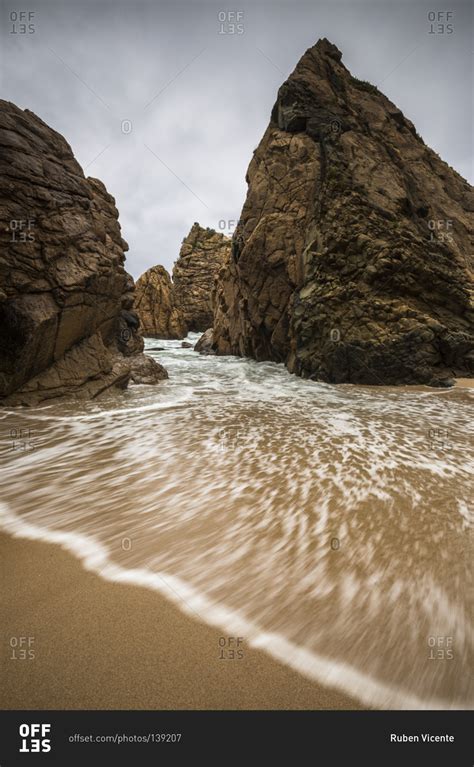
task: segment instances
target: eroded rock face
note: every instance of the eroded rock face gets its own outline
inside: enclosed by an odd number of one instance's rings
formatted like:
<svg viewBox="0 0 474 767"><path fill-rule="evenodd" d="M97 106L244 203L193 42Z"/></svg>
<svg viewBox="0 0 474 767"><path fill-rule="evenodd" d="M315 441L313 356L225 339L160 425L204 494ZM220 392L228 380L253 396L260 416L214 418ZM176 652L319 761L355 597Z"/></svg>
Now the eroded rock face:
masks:
<svg viewBox="0 0 474 767"><path fill-rule="evenodd" d="M226 260L230 251L231 243L229 238L209 228L204 228L195 222L188 235L184 240L181 247L179 257L173 269L173 287L174 305L180 312L189 331L203 332L213 323L213 315L212 296L215 280L221 267Z"/></svg>
<svg viewBox="0 0 474 767"><path fill-rule="evenodd" d="M62 396L94 397L110 387L126 387L144 344L139 331L139 319L133 308L134 281L124 268L126 242L122 239L115 201L99 180L85 178L66 141L29 110L24 111L7 101L0 101L0 170L3 191L0 196L1 240L0 273L0 401L4 404L35 404L47 399ZM160 367L156 362L156 377Z"/></svg>
<svg viewBox="0 0 474 767"><path fill-rule="evenodd" d="M187 327L182 314L174 305L173 288L170 276L163 266L158 265L149 269L139 277L136 284L135 301L135 308L140 317L142 331L146 336L167 339L176 339L183 338L187 333Z"/></svg>
<svg viewBox="0 0 474 767"><path fill-rule="evenodd" d="M354 79L342 63L340 51L325 39L306 52L289 78L280 88L268 127L252 159L247 173L248 193L232 243L232 253L220 273L216 289L213 345L216 351L285 362L290 371L322 381L379 384L421 383L439 385L456 376L470 376L474 373L472 287L474 202L472 187L427 147L400 110L372 85Z"/></svg>

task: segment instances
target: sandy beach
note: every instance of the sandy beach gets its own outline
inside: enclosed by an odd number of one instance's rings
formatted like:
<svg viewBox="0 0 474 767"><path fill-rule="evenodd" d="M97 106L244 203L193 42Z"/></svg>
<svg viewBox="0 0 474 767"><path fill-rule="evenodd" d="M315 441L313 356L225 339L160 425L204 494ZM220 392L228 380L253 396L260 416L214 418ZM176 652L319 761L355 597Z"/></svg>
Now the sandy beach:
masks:
<svg viewBox="0 0 474 767"><path fill-rule="evenodd" d="M17 709L323 709L361 709L358 702L334 690L317 685L259 651L243 646L243 659L220 659L219 631L185 615L157 593L143 588L113 584L84 569L79 561L56 545L29 541L0 534L3 591L2 608L3 639L1 707ZM33 641L23 640L20 647L20 637L33 637ZM26 659L21 658L21 650L26 650ZM29 648L35 657L28 658Z"/></svg>

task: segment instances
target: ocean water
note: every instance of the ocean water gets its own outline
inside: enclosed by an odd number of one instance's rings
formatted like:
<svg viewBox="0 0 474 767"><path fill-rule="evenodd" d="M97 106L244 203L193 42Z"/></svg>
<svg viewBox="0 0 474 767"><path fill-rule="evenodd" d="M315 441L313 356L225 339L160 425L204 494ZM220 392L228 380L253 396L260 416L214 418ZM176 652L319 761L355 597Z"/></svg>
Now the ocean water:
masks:
<svg viewBox="0 0 474 767"><path fill-rule="evenodd" d="M137 386L90 403L55 403L38 408L1 411L2 489L0 527L10 534L60 543L104 578L158 590L184 611L263 650L312 679L335 687L376 708L472 708L474 700L472 602L472 512L473 480L471 415L474 390L343 386L304 381L288 374L283 366L229 357L203 357L173 341L148 340L147 347L162 346L164 351L151 353L167 367L171 379L155 387Z"/></svg>

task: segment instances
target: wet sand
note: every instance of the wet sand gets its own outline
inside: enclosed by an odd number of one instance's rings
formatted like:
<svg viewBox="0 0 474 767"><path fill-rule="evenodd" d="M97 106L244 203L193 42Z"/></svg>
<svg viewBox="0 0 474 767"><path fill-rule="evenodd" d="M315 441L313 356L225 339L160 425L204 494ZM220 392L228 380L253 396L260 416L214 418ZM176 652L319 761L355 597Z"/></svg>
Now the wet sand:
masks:
<svg viewBox="0 0 474 767"><path fill-rule="evenodd" d="M327 686L372 708L460 709L472 706L474 683L464 670L472 665L474 649L469 598L472 521L470 507L472 475L468 449L472 391L461 385L448 389L330 386L290 376L283 366L230 357L203 357L166 340L161 358L171 375L160 387L137 386L92 403L53 403L45 408L6 411L1 414L2 489L0 531L16 537L9 575L23 585L19 598L10 597L18 618L2 646L8 656L8 636L34 636L38 681L15 660L7 663L17 665L19 697L36 705L183 707L320 707L337 705ZM219 659L219 633L244 636L243 660ZM23 562L34 573L27 550L33 552L42 585L22 575ZM47 612L32 611L37 598ZM27 596L29 582L37 594Z"/></svg>
<svg viewBox="0 0 474 767"><path fill-rule="evenodd" d="M474 378L458 378L455 382L455 386L459 388L465 388L469 389L474 388Z"/></svg>
<svg viewBox="0 0 474 767"><path fill-rule="evenodd" d="M144 588L113 584L84 569L79 561L56 545L29 541L0 534L0 556L2 563L2 677L1 708L32 709L357 709L364 707L348 696L310 681L261 652L242 644L243 659L220 658L219 640L223 633L185 615L157 593ZM35 658L20 659L22 648L10 645L20 642L20 637L33 637L31 648Z"/></svg>

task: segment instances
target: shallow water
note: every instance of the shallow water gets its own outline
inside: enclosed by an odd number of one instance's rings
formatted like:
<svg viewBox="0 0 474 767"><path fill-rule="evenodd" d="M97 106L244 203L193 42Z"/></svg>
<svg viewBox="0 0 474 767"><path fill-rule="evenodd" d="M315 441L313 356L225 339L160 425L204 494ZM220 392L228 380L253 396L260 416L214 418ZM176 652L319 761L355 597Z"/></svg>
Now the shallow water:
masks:
<svg viewBox="0 0 474 767"><path fill-rule="evenodd" d="M165 346L165 352L153 352L169 371L170 379L155 387L136 386L92 403L59 404L2 413L1 436L3 490L0 523L10 533L60 542L83 559L85 565L108 578L157 589L185 610L268 652L313 679L336 686L374 707L464 708L473 706L472 551L472 463L469 452L472 390L337 386L304 381L288 374L283 366L240 359L203 357L175 342L149 339L146 346Z"/></svg>

